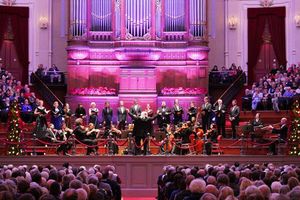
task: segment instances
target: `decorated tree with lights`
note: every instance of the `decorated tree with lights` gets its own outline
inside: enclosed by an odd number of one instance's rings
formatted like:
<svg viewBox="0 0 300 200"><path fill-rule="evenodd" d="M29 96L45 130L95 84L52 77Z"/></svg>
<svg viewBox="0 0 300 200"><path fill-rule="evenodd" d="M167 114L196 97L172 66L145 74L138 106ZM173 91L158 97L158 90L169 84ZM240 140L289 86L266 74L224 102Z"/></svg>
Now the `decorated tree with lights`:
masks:
<svg viewBox="0 0 300 200"><path fill-rule="evenodd" d="M8 132L7 140L9 141L9 145L7 150L7 154L10 155L20 155L21 152L19 144L14 144L20 142L20 137L21 129L20 124L21 124L18 106L18 102L16 100L14 101L13 101L10 107L10 116Z"/></svg>
<svg viewBox="0 0 300 200"><path fill-rule="evenodd" d="M296 155L300 156L300 107L299 102L300 101L296 100L292 107L293 118L292 120L291 131L289 139L290 148L289 151L289 155Z"/></svg>

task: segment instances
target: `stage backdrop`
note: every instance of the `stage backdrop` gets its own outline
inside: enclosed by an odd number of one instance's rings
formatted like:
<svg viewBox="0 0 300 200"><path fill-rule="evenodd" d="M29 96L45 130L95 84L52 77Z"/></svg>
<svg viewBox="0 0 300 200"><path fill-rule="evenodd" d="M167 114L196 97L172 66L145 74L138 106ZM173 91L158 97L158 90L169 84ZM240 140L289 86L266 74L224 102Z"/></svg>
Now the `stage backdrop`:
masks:
<svg viewBox="0 0 300 200"><path fill-rule="evenodd" d="M263 34L265 27L266 23L268 23L270 33L271 37L271 42L273 46L279 65L286 65L287 61L286 60L286 49L285 22L286 12L285 7L277 7L275 8L249 8L248 11L248 77L250 82L254 81L254 75L255 67L257 63L261 47L263 43Z"/></svg>
<svg viewBox="0 0 300 200"><path fill-rule="evenodd" d="M0 48L11 48L15 49L17 56L18 61L14 58L5 58L8 59L13 59L13 62L7 61L3 61L4 63L8 63L7 69L20 73L19 77L20 77L23 82L27 82L28 76L28 67L29 61L28 56L28 31L29 7L18 7L0 6L0 20L1 24L0 29ZM12 40L14 45L3 45L6 40Z"/></svg>

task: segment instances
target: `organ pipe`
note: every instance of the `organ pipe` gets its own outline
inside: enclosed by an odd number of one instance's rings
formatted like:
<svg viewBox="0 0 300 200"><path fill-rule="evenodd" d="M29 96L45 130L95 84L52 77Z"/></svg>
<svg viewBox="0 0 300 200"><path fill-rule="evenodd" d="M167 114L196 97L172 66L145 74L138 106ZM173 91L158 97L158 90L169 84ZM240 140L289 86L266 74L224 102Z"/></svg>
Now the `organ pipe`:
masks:
<svg viewBox="0 0 300 200"><path fill-rule="evenodd" d="M126 21L126 28L131 36L136 38L140 38L147 34L151 26L151 4L152 0L126 0L126 15L125 13Z"/></svg>
<svg viewBox="0 0 300 200"><path fill-rule="evenodd" d="M92 0L92 10L91 14L92 18L92 30L95 31L111 31L112 29L112 0Z"/></svg>
<svg viewBox="0 0 300 200"><path fill-rule="evenodd" d="M70 3L70 16L71 22L70 26L71 34L74 38L76 38L80 39L81 36L83 36L86 30L86 0L71 0Z"/></svg>
<svg viewBox="0 0 300 200"><path fill-rule="evenodd" d="M201 38L205 37L206 31L206 12L207 0L190 0L190 28L189 32L195 37L197 38Z"/></svg>

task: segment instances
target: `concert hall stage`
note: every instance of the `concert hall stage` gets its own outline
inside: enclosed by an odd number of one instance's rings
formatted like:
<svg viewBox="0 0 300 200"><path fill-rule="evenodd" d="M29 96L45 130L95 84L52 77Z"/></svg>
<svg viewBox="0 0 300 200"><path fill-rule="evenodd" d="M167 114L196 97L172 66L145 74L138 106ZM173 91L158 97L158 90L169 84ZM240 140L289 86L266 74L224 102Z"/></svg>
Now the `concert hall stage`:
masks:
<svg viewBox="0 0 300 200"><path fill-rule="evenodd" d="M209 156L199 155L177 156L152 155L154 156L0 156L1 165L5 164L24 165L24 164L31 165L35 164L42 165L47 165L51 164L57 166L61 166L63 163L68 162L74 166L79 166L83 165L88 167L97 164L104 166L109 164L115 166L116 170L122 181L121 185L123 196L130 197L155 197L157 193L157 178L162 172L163 166L171 164L171 165L202 166L206 164L212 164L214 165L224 163L232 164L236 162L243 163L264 163L271 162L278 165L291 164L300 165L300 158L296 157L283 155L284 156L271 156L249 155L245 156L237 155L220 155L222 156L214 155Z"/></svg>

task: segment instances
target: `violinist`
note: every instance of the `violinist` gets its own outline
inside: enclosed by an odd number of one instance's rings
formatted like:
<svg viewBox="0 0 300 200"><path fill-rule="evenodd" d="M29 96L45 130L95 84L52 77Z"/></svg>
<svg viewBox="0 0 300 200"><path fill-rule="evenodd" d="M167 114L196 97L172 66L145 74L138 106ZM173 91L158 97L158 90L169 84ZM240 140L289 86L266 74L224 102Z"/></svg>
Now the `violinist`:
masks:
<svg viewBox="0 0 300 200"><path fill-rule="evenodd" d="M206 132L209 128L210 126L212 106L210 102L209 101L209 97L205 96L207 97L204 97L204 104L202 104L201 109L202 126L204 132Z"/></svg>
<svg viewBox="0 0 300 200"><path fill-rule="evenodd" d="M181 147L184 144L189 144L190 142L190 136L193 132L191 128L189 123L183 123L182 125L177 131L178 136L181 140ZM183 155L187 154L189 150L187 149L181 149L181 151L180 151L182 155Z"/></svg>
<svg viewBox="0 0 300 200"><path fill-rule="evenodd" d="M77 140L81 143L85 143L86 135L87 131L85 127L83 125L83 119L81 118L77 118L75 121L75 128L73 132L74 135Z"/></svg>
<svg viewBox="0 0 300 200"><path fill-rule="evenodd" d="M104 134L105 136L105 138L111 137L111 138L113 141L112 145L113 153L114 154L118 154L119 150L117 143L114 141L117 141L117 138L120 138L122 134L122 131L116 128L114 124L111 124L111 128L110 129L106 129Z"/></svg>
<svg viewBox="0 0 300 200"><path fill-rule="evenodd" d="M218 134L217 129L217 128L216 124L211 124L209 131L208 129L205 135L208 140L209 138L212 142L217 143Z"/></svg>
<svg viewBox="0 0 300 200"><path fill-rule="evenodd" d="M86 155L90 155L90 153L95 153L93 154L98 155L98 146L96 146L97 144L97 138L99 138L100 131L99 129L95 129L95 127L93 123L89 123L88 126L88 128L86 130L86 139L84 139L84 143L90 146L95 146L93 147L87 147L87 150Z"/></svg>
<svg viewBox="0 0 300 200"><path fill-rule="evenodd" d="M57 141L57 137L58 131L59 130L55 129L54 124L50 123L47 129L46 130L45 135L43 134L37 135L37 138L50 142L55 142Z"/></svg>
<svg viewBox="0 0 300 200"><path fill-rule="evenodd" d="M58 131L58 135L57 136L58 140L62 141L63 142L67 141L72 135L73 131L73 130L67 127L66 123L62 123L62 127L61 130ZM57 153L58 155L61 151L63 154L63 155L67 155L68 151L71 150L72 146L72 142L70 141L71 142L64 143L60 145L57 149Z"/></svg>

